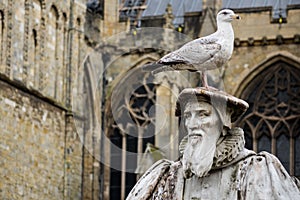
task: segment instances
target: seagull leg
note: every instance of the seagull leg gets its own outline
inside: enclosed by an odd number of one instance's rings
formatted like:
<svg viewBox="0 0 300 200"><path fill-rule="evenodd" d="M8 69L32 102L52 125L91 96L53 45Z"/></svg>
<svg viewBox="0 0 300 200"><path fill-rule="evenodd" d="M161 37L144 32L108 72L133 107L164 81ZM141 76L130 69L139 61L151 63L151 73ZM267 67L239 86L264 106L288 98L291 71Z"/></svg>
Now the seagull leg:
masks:
<svg viewBox="0 0 300 200"><path fill-rule="evenodd" d="M202 73L201 80L202 78L202 87L209 88L207 79L207 75L205 71L200 72Z"/></svg>

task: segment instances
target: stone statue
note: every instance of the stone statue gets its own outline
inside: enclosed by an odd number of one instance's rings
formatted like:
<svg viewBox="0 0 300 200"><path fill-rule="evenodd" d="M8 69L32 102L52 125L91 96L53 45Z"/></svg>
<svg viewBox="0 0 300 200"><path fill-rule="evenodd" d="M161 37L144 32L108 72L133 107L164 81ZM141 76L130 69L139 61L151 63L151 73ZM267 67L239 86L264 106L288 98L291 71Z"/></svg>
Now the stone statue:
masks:
<svg viewBox="0 0 300 200"><path fill-rule="evenodd" d="M290 176L276 157L266 152L256 153L244 148L244 134L242 129L237 127L231 127L232 122L236 121L248 108L248 104L244 101L219 90L215 89L202 87L203 88L188 88L183 90L180 94L177 101L176 115L182 117L182 130L188 134L183 138L179 147L181 155L179 161L171 161L163 159L155 163L139 180L128 196L128 200L160 199L167 200L184 199L195 200L202 199L217 200L221 199L232 200L237 199L241 200L280 199L285 200L296 199L300 199L300 193L297 184L297 179Z"/></svg>

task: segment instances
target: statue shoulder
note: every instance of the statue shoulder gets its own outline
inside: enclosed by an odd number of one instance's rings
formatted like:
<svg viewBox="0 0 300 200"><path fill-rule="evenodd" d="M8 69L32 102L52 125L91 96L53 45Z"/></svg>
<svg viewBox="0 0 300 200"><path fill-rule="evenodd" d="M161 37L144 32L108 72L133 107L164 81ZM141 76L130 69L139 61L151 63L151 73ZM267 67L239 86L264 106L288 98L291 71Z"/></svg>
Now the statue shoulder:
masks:
<svg viewBox="0 0 300 200"><path fill-rule="evenodd" d="M247 157L242 161L239 169L241 177L240 178L241 181L239 185L239 189L242 196L247 197L246 199L300 199L300 193L296 183L294 179L290 176L281 163L277 157L267 152L264 151L257 154L253 154Z"/></svg>
<svg viewBox="0 0 300 200"><path fill-rule="evenodd" d="M250 154L243 159L242 160L240 169L245 171L248 172L243 174L249 174L256 175L261 173L264 174L268 173L273 174L275 173L280 175L284 174L288 174L283 166L277 157L270 153L264 151L257 153L252 152L252 154ZM258 177L260 177L259 174Z"/></svg>
<svg viewBox="0 0 300 200"><path fill-rule="evenodd" d="M269 168L271 166L276 166L276 169L284 171L286 171L279 159L274 155L268 152L264 151L257 153L252 152L254 151L248 151L253 153L248 155L251 155L247 157L246 157L243 164L248 166L248 167L253 165L254 166L259 166L263 167L264 166Z"/></svg>
<svg viewBox="0 0 300 200"><path fill-rule="evenodd" d="M155 187L164 173L169 170L170 166L175 162L169 160L163 159L161 159L155 163L143 174L129 194L127 198L127 200L139 200L148 199L148 198L152 193L155 188Z"/></svg>

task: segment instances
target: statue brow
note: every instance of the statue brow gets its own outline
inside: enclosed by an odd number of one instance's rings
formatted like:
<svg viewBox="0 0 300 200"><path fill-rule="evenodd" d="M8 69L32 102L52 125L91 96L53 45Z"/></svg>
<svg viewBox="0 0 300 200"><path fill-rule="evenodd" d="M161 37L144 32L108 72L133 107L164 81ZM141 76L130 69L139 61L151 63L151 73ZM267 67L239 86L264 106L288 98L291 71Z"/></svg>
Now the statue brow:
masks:
<svg viewBox="0 0 300 200"><path fill-rule="evenodd" d="M191 110L186 110L185 109L184 114L187 113L191 113L193 111L203 113L211 113L211 110L209 110L201 108L196 109L198 108Z"/></svg>

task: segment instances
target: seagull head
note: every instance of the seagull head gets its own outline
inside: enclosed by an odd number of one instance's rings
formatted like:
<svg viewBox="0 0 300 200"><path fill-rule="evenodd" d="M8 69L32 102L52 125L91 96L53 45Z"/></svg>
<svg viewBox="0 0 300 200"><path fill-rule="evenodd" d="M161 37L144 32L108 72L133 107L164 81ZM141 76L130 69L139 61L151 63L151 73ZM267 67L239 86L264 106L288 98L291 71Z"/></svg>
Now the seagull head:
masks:
<svg viewBox="0 0 300 200"><path fill-rule="evenodd" d="M239 15L235 14L232 10L228 9L223 9L225 10L221 10L217 15L217 22L230 22L234 19L241 19Z"/></svg>

